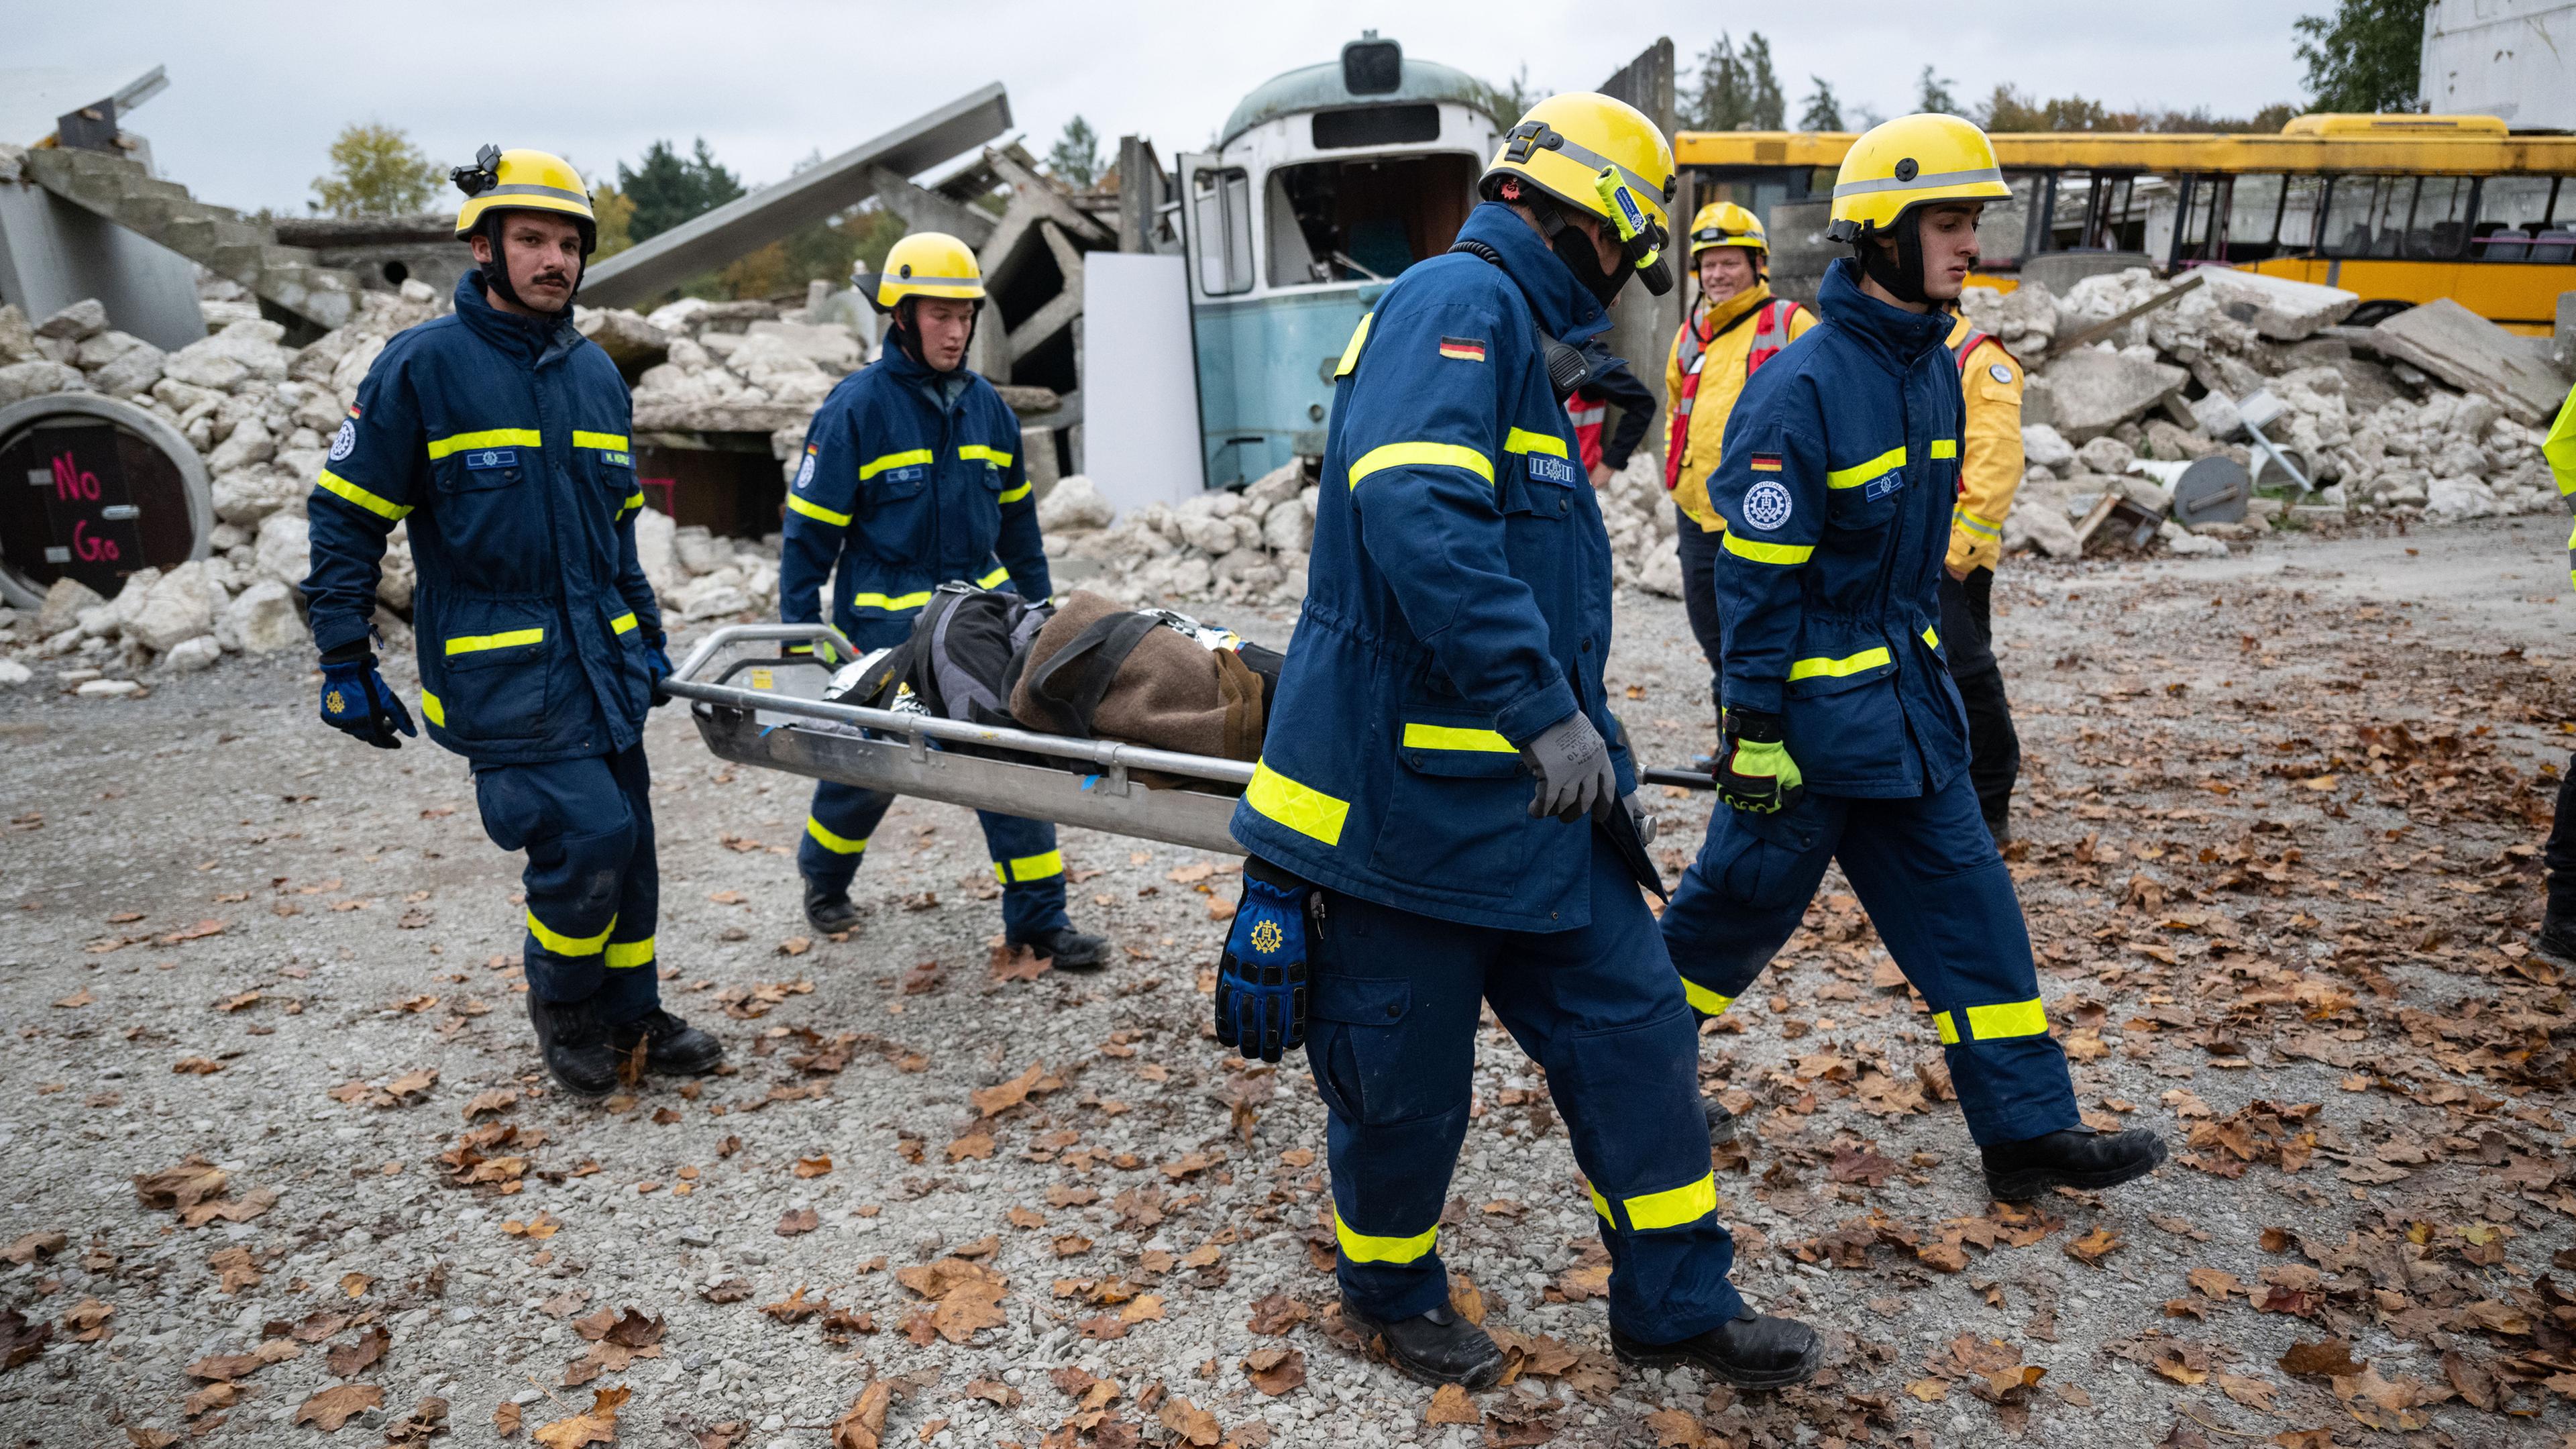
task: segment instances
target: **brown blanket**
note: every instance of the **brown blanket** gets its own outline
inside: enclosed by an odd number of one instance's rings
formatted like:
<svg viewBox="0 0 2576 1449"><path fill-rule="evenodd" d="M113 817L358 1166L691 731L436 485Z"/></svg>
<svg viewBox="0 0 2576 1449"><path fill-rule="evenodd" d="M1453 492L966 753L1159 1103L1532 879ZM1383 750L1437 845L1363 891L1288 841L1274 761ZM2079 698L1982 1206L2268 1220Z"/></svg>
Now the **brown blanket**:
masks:
<svg viewBox="0 0 2576 1449"><path fill-rule="evenodd" d="M1101 697L1086 731L1057 686L1054 698L1040 697L1031 687L1055 655L1097 623L1132 611L1086 590L1068 596L1031 644L1010 701L1011 713L1028 729L1129 742L1178 752L1249 761L1258 757L1265 722L1261 678L1231 650L1211 650L1170 628L1155 625L1138 640Z"/></svg>

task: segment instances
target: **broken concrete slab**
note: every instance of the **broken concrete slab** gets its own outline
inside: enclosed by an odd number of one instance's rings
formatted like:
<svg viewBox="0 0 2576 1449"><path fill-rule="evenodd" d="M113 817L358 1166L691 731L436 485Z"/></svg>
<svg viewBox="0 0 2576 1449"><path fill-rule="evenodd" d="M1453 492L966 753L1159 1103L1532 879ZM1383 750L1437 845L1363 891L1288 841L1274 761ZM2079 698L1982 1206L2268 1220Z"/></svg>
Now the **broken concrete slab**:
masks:
<svg viewBox="0 0 2576 1449"><path fill-rule="evenodd" d="M662 362L668 354L671 338L665 331L628 309L582 308L576 310L576 328L603 350L622 372L631 377Z"/></svg>
<svg viewBox="0 0 2576 1449"><path fill-rule="evenodd" d="M2070 442L2079 446L2160 405L2166 397L2177 394L2191 376L2186 369L2097 349L2082 349L2051 361L2048 372L2053 400L2054 426Z"/></svg>
<svg viewBox="0 0 2576 1449"><path fill-rule="evenodd" d="M2528 426L2546 422L2565 401L2570 383L2549 362L2544 351L2446 297L2395 314L2372 329L2375 342L2382 355L2411 365L2458 388L2491 398L2513 419Z"/></svg>
<svg viewBox="0 0 2576 1449"><path fill-rule="evenodd" d="M2215 305L2228 315L2253 327L2260 335L2279 341L2298 342L2342 321L2360 302L2358 294L2343 289L2251 272L2209 266L2192 273L2202 279Z"/></svg>

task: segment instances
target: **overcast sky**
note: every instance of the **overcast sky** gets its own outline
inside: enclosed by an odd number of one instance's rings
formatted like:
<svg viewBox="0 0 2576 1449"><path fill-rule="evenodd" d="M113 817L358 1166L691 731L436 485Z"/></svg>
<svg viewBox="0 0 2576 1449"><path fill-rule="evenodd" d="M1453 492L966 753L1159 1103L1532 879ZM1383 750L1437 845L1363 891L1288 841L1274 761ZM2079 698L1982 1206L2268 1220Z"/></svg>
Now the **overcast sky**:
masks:
<svg viewBox="0 0 2576 1449"><path fill-rule="evenodd" d="M347 122L373 119L403 128L439 162L464 162L483 141L556 150L599 177L659 138L706 136L718 157L754 184L777 180L809 152L835 153L991 79L1008 85L1016 128L1041 155L1070 115L1084 114L1112 150L1122 132L1147 135L1164 155L1205 143L1240 96L1276 72L1335 57L1341 43L1372 27L1417 55L1502 80L1526 63L1532 82L1551 89L1591 88L1662 34L1675 40L1685 78L1719 22L1767 34L1795 117L1812 73L1833 84L1847 104L1902 113L1927 62L1972 99L2007 81L2044 96L2077 93L2121 107L2197 107L2238 115L2303 94L2291 22L2332 0L2175 0L2138 11L2049 0L1982 0L1945 6L1866 0L1728 7L1680 0L1578 5L1561 0L1425 0L1409 4L1228 5L1170 0L992 0L969 4L836 4L813 0L631 0L618 4L383 6L228 0L123 0L111 5L25 5L12 17L4 67L63 66L127 75L166 64L171 87L133 114L131 128L150 137L162 171L211 201L301 213L331 137Z"/></svg>

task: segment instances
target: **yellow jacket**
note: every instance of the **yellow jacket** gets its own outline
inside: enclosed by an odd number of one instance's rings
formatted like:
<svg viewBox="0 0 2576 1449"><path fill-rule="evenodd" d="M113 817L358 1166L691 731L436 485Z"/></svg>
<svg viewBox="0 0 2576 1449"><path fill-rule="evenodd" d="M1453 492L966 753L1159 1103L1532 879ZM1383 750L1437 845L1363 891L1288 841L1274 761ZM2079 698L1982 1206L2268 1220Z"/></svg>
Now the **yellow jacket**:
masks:
<svg viewBox="0 0 2576 1449"><path fill-rule="evenodd" d="M1747 363L1759 323L1749 315L1775 299L1765 282L1759 282L1714 307L1703 298L1669 345L1667 367L1667 399L1679 399L1683 389L1682 345L1684 334L1696 325L1707 341L1698 390L1689 418L1673 497L1684 513L1710 532L1723 531L1722 521L1709 502L1706 482L1717 466L1726 422L1748 378ZM1793 310L1784 343L1803 335L1818 323L1815 314L1802 305Z"/></svg>
<svg viewBox="0 0 2576 1449"><path fill-rule="evenodd" d="M2011 509L2025 466L2021 426L2023 368L2000 343L1989 336L1980 340L1960 361L1966 415L1960 489L1946 562L1953 571L1995 567L2000 553L2002 526ZM1954 352L1976 331L1965 316L1958 317L1947 341Z"/></svg>

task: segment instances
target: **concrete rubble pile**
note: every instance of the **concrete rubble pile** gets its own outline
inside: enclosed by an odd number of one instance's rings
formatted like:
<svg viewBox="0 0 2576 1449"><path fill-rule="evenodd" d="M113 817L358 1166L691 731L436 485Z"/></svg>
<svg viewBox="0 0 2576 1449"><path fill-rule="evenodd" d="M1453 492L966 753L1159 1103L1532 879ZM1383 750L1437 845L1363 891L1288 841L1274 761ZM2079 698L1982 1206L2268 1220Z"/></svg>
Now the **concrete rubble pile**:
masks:
<svg viewBox="0 0 2576 1449"><path fill-rule="evenodd" d="M2287 408L2265 434L2304 462L2318 491L2294 501L2305 516L2392 517L2436 522L2553 511L2560 505L2538 447L2549 420L2535 399L2568 386L2526 342L2445 302L2409 310L2368 329L2340 325L2360 299L2351 292L2244 272L2203 268L2190 292L2054 357L2052 347L2162 295L2176 285L2135 269L2082 279L2060 296L2031 281L2009 294L1971 286L1962 301L1978 328L1996 335L2030 370L2025 406L2026 474L2005 534L2007 548L2070 558L2084 550L2076 526L2105 494L2118 490L2150 513L2162 514L2172 495L2132 465L2226 454L2252 469L2259 460L2243 433L2236 402L2263 389ZM2245 523L2161 524L2163 547L2176 553L2214 553L2285 518L2284 475L2275 469L2260 473Z"/></svg>

